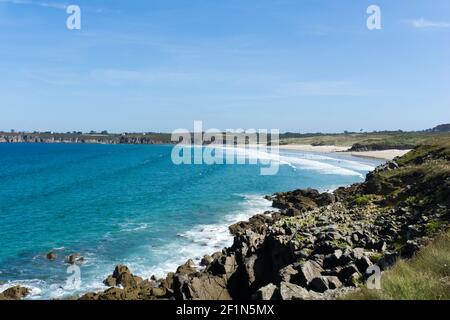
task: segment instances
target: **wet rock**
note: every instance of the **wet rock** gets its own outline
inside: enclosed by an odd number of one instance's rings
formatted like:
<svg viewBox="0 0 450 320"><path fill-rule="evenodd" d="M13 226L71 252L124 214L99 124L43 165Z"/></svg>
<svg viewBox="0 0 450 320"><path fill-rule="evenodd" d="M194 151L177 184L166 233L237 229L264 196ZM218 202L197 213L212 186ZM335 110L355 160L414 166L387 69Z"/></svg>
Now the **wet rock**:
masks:
<svg viewBox="0 0 450 320"><path fill-rule="evenodd" d="M111 275L107 277L103 282L105 285L111 287L115 287L117 285L116 278L115 278Z"/></svg>
<svg viewBox="0 0 450 320"><path fill-rule="evenodd" d="M69 264L75 264L76 262L80 262L84 261L84 257L83 257L78 253L74 253L76 254L72 254L67 257L65 262Z"/></svg>
<svg viewBox="0 0 450 320"><path fill-rule="evenodd" d="M210 265L214 260L211 256L207 255L204 255L200 263L200 265L206 267Z"/></svg>
<svg viewBox="0 0 450 320"><path fill-rule="evenodd" d="M15 286L10 288L9 288L4 291L0 294L0 300L20 300L24 298L31 293L31 290L25 287L19 286Z"/></svg>
<svg viewBox="0 0 450 320"><path fill-rule="evenodd" d="M141 277L135 276L131 273L127 266L121 265L117 265L112 275L108 277L108 278L104 280L104 284L110 286L118 286L120 285L125 288L134 288L138 286L143 280Z"/></svg>
<svg viewBox="0 0 450 320"><path fill-rule="evenodd" d="M47 252L46 259L51 260L56 260L57 258L57 254L53 252L49 252L48 254Z"/></svg>

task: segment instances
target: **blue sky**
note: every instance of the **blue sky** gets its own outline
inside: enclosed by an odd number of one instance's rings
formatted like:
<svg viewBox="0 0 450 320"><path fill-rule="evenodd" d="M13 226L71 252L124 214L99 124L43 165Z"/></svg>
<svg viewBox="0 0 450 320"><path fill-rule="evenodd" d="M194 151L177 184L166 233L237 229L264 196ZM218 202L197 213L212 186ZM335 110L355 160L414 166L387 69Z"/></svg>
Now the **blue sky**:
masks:
<svg viewBox="0 0 450 320"><path fill-rule="evenodd" d="M170 131L177 128L192 128L194 120L203 120L205 128L277 128L283 131L309 132L324 131L400 129L408 130L425 129L450 120L450 0L388 0L384 1L344 0L150 0L146 1L84 0L68 2L51 0L0 0L0 130L43 130L66 131L72 130L147 131ZM82 12L82 30L67 30L65 7L70 4L80 5ZM366 27L367 7L372 4L380 5L382 15L382 29L370 31Z"/></svg>

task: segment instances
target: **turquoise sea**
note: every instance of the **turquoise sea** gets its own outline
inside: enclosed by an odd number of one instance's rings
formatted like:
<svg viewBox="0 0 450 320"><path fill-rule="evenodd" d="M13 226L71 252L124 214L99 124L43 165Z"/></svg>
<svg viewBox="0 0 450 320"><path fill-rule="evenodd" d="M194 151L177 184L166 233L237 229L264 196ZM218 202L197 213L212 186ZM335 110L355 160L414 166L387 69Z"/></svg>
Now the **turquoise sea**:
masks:
<svg viewBox="0 0 450 320"><path fill-rule="evenodd" d="M278 175L261 177L259 165L174 165L171 160L172 146L156 145L20 144L0 144L0 291L16 284L25 285L33 289L30 299L58 298L87 291L104 289L101 281L113 271L115 264L126 264L136 274L146 277L153 275L162 276L190 258L198 259L204 255L213 253L232 243L227 227L231 224L270 209L270 203L263 199L264 195L306 187L313 187L324 191L363 180L366 173L381 162L334 154L319 154L283 151ZM76 290L66 287L67 269L64 258L71 253L79 253L86 259L81 266L81 287ZM57 261L49 261L44 257L50 250L58 254Z"/></svg>

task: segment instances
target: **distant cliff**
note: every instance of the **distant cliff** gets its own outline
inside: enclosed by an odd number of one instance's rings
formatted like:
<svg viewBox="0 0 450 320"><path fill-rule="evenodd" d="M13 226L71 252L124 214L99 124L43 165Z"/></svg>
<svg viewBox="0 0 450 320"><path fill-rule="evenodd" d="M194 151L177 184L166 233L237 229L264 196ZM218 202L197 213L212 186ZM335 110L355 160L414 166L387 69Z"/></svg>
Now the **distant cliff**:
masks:
<svg viewBox="0 0 450 320"><path fill-rule="evenodd" d="M78 143L101 144L168 144L172 143L170 139L170 134L157 133L143 134L85 134L65 133L67 134L59 133L4 133L0 132L0 143Z"/></svg>

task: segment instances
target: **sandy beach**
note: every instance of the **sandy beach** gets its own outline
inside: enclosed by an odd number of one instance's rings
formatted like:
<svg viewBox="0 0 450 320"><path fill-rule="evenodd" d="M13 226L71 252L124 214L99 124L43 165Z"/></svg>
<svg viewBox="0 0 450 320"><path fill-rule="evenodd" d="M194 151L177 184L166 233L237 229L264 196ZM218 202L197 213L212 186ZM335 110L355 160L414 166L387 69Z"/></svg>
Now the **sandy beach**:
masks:
<svg viewBox="0 0 450 320"><path fill-rule="evenodd" d="M347 151L352 147L348 146L332 146L334 145L326 146L319 146L305 145L293 144L291 145L281 145L279 150L289 150L309 152L328 153L338 152L342 154L347 154L358 157L372 158L388 160L391 160L399 156L402 156L411 150L403 150L395 149L376 151L371 151L351 152Z"/></svg>

